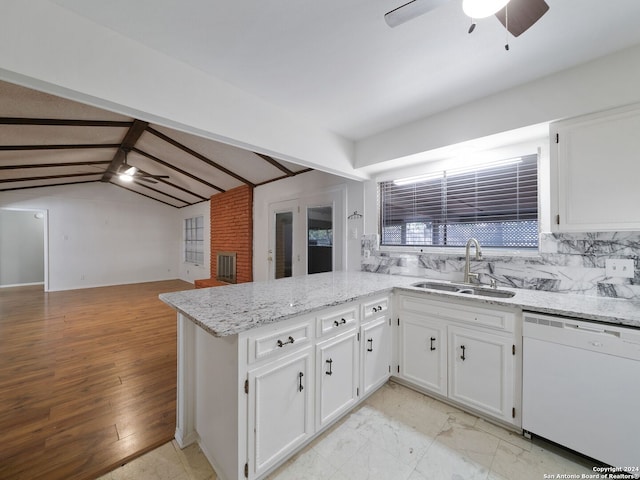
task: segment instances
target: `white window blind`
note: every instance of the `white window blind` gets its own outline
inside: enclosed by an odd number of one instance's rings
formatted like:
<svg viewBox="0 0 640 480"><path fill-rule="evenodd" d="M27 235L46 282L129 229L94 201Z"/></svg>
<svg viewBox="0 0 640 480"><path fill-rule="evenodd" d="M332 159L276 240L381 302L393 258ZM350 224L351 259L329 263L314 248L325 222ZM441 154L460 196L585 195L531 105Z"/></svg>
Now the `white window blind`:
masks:
<svg viewBox="0 0 640 480"><path fill-rule="evenodd" d="M380 214L381 244L389 246L464 246L469 238L476 237L484 247L536 248L538 244L538 206L537 155L530 155L517 160L510 160L478 167L474 170L451 170L409 183L389 181L380 183L381 210Z"/></svg>

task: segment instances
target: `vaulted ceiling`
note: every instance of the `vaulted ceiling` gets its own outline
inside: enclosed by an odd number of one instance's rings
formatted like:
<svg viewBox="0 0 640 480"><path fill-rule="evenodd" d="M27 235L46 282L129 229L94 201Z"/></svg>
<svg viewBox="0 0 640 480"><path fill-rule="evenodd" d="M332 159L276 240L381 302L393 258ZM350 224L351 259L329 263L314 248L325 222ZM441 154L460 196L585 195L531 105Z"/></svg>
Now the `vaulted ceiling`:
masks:
<svg viewBox="0 0 640 480"><path fill-rule="evenodd" d="M0 81L0 192L49 186L94 182L107 182L171 206L179 208L207 200L213 195L243 185L256 186L309 171L309 169L267 156L142 121ZM121 179L120 174L128 167L134 167L138 170L131 183Z"/></svg>

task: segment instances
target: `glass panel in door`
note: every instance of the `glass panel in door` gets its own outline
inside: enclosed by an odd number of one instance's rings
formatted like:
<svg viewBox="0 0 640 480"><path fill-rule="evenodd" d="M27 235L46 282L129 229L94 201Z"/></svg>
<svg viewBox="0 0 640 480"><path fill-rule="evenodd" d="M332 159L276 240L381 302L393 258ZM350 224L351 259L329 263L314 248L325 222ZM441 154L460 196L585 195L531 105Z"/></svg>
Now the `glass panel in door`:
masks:
<svg viewBox="0 0 640 480"><path fill-rule="evenodd" d="M288 277L292 277L293 247L293 212L280 212L275 214L275 227L274 270L276 279Z"/></svg>
<svg viewBox="0 0 640 480"><path fill-rule="evenodd" d="M333 271L333 206L321 206L307 208L307 236L308 240L307 255L307 270L308 274Z"/></svg>

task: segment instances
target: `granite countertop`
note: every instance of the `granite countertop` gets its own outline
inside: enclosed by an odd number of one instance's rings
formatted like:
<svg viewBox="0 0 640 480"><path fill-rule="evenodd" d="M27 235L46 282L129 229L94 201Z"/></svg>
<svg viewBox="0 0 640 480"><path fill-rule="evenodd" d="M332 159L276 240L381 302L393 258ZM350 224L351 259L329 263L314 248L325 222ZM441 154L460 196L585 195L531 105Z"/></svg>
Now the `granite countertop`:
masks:
<svg viewBox="0 0 640 480"><path fill-rule="evenodd" d="M326 273L261 282L255 282L161 294L160 299L215 336L229 336L264 325L372 295L389 293L394 289L398 289L422 293L426 296L437 298L453 297L482 304L520 307L524 310L572 317L640 328L640 302L620 299L517 289L508 289L517 292L513 298L471 297L466 294L419 289L410 285L426 279L422 278L361 272L330 272Z"/></svg>

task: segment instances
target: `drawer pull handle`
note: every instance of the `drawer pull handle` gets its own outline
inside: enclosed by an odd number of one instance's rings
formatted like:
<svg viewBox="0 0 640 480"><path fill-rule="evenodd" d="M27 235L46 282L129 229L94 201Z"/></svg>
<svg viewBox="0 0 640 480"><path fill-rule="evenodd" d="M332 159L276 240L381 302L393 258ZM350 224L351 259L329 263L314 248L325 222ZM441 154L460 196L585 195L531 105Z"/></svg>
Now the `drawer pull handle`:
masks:
<svg viewBox="0 0 640 480"><path fill-rule="evenodd" d="M327 364L328 362L329 370L324 372L326 373L324 374L331 376L332 374L332 360L331 358L327 360L326 361Z"/></svg>
<svg viewBox="0 0 640 480"><path fill-rule="evenodd" d="M303 372L299 372L298 377L299 380L298 391L301 392L303 391L304 387L302 383L302 379L304 375Z"/></svg>
<svg viewBox="0 0 640 480"><path fill-rule="evenodd" d="M436 340L436 338L434 337L430 337L430 351L435 351L436 349L436 347L434 347L434 343Z"/></svg>
<svg viewBox="0 0 640 480"><path fill-rule="evenodd" d="M373 307L372 309L374 313L378 312L378 308L377 307Z"/></svg>
<svg viewBox="0 0 640 480"><path fill-rule="evenodd" d="M336 320L334 320L334 326L337 327L341 324L345 324L346 323L346 319L345 318L341 318L341 321L339 322Z"/></svg>
<svg viewBox="0 0 640 480"><path fill-rule="evenodd" d="M464 345L460 345L462 346L460 347L462 350L462 354L460 358L464 361L466 360L465 352L466 348Z"/></svg>
<svg viewBox="0 0 640 480"><path fill-rule="evenodd" d="M285 342L284 342L281 340L277 340L277 343L278 347L282 347L287 344L293 344L295 340L294 339L292 336L289 336L287 341Z"/></svg>
<svg viewBox="0 0 640 480"><path fill-rule="evenodd" d="M372 352L373 350L373 339L371 338L366 341L369 343L369 347L367 348L367 352Z"/></svg>

